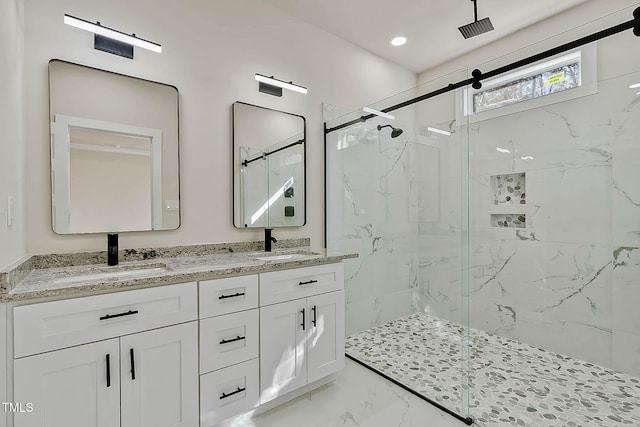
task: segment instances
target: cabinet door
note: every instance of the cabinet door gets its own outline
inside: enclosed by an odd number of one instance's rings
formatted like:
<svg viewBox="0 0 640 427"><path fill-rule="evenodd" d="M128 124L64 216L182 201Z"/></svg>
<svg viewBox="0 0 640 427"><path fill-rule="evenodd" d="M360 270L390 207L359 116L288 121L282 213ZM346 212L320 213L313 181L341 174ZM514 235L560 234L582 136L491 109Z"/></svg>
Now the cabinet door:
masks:
<svg viewBox="0 0 640 427"><path fill-rule="evenodd" d="M260 308L260 369L261 403L265 403L273 399L307 384L306 349L306 339L309 326L309 318L306 305L306 298Z"/></svg>
<svg viewBox="0 0 640 427"><path fill-rule="evenodd" d="M28 411L26 404L32 403L33 412L15 413L15 427L120 427L119 354L118 339L112 339L14 360L14 401L22 403Z"/></svg>
<svg viewBox="0 0 640 427"><path fill-rule="evenodd" d="M344 367L344 350L345 328L344 312L345 308L344 301L344 291L338 291L307 298L307 308L310 326L307 346L308 368L308 382L310 383L340 370Z"/></svg>
<svg viewBox="0 0 640 427"><path fill-rule="evenodd" d="M121 395L122 427L197 427L199 418L198 403L198 364L197 321L126 336L120 338L121 362Z"/></svg>

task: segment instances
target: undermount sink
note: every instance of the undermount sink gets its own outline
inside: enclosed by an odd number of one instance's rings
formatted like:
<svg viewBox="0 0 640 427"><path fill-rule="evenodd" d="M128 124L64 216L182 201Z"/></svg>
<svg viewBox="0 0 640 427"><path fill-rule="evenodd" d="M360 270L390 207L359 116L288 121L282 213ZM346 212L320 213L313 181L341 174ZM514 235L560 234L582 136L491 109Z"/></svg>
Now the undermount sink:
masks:
<svg viewBox="0 0 640 427"><path fill-rule="evenodd" d="M319 253L309 252L298 252L300 253L280 254L268 255L256 257L257 260L266 261L275 261L290 260L303 259L315 256L320 255Z"/></svg>
<svg viewBox="0 0 640 427"><path fill-rule="evenodd" d="M53 280L53 284L59 285L62 284L67 284L108 279L127 279L159 274L169 271L166 265L156 265L137 268L115 270L101 269L99 271L83 273L57 278Z"/></svg>

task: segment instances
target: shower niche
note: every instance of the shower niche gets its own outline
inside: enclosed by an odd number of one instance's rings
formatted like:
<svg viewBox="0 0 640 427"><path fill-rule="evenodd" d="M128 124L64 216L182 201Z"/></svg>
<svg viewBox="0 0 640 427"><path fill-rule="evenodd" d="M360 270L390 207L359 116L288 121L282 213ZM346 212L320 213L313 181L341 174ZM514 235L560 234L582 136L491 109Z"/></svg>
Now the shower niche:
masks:
<svg viewBox="0 0 640 427"><path fill-rule="evenodd" d="M513 228L522 229L526 228L526 214L523 209L526 205L526 175L523 171L522 173L516 173L492 175L489 178L491 192L490 209L490 226L493 228Z"/></svg>

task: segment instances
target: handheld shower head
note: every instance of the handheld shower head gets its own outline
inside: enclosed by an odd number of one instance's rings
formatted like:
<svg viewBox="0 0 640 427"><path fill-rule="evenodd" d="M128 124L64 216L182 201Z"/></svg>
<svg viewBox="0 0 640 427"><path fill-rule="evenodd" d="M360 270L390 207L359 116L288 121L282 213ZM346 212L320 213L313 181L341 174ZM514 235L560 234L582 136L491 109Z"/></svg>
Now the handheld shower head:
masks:
<svg viewBox="0 0 640 427"><path fill-rule="evenodd" d="M388 127L392 129L391 134L391 138L396 138L402 134L403 132L403 130L399 128L396 128L390 125L378 125L377 127L378 131L386 127Z"/></svg>

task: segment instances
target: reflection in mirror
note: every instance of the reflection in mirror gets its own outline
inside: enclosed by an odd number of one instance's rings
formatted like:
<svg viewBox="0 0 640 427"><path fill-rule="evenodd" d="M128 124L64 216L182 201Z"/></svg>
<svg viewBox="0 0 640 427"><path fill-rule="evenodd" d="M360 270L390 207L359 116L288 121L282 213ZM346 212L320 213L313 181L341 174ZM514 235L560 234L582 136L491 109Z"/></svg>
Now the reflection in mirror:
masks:
<svg viewBox="0 0 640 427"><path fill-rule="evenodd" d="M233 145L234 179L234 225L239 228L260 227L267 228L304 225L306 221L305 141L306 135L305 119L301 116L239 102L235 102L233 107L234 135Z"/></svg>
<svg viewBox="0 0 640 427"><path fill-rule="evenodd" d="M178 105L177 90L173 87L52 59L49 65L50 79L52 210L53 230L58 233L89 233L176 229L179 225Z"/></svg>

